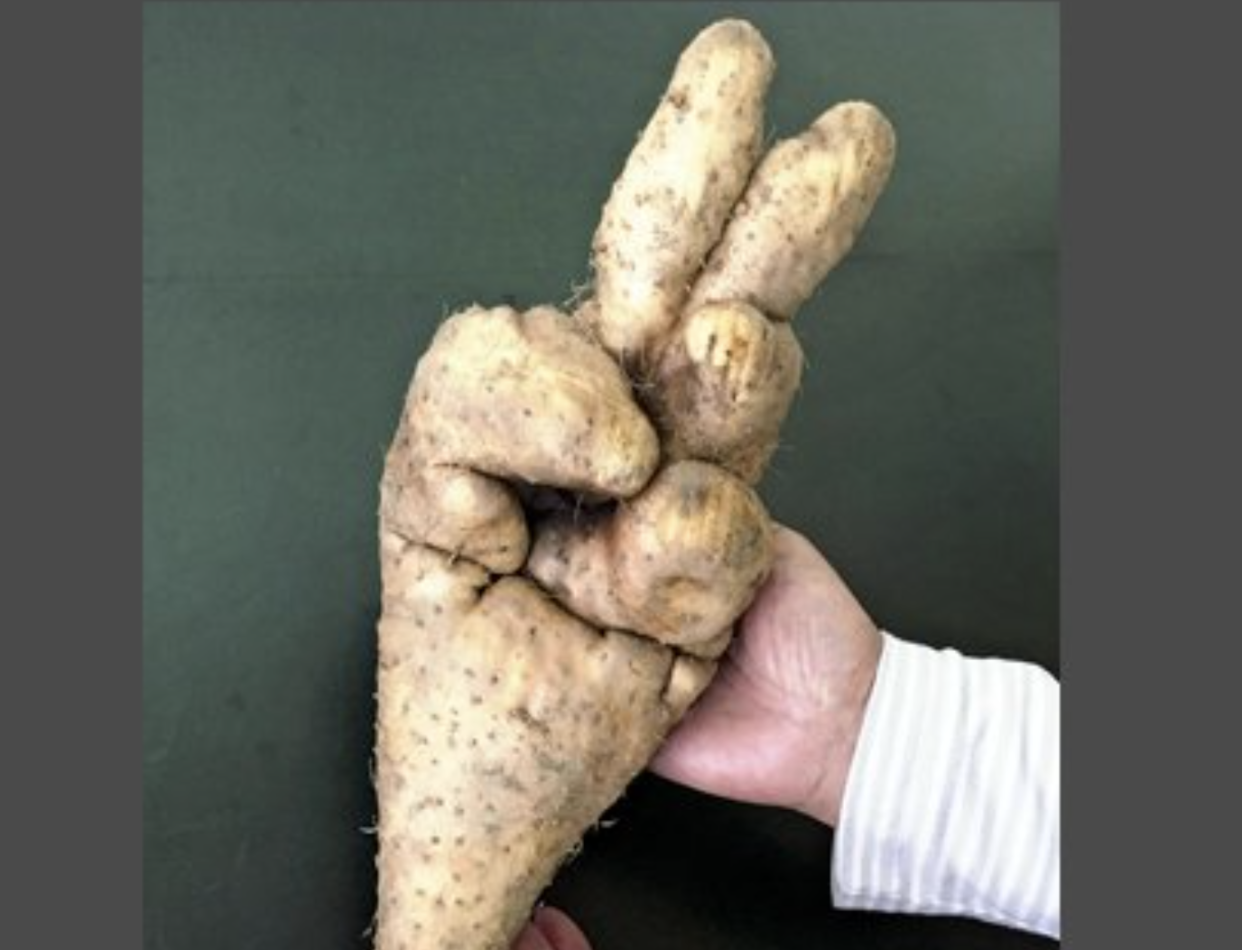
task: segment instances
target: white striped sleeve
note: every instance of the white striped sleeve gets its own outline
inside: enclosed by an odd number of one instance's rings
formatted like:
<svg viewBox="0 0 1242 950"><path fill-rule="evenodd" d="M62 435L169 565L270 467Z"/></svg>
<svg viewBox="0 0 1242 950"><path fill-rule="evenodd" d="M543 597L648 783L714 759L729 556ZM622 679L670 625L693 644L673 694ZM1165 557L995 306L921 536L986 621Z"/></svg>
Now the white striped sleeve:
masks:
<svg viewBox="0 0 1242 950"><path fill-rule="evenodd" d="M1060 938L1060 684L1045 669L1016 661L965 657L953 650L936 650L885 634L883 651L846 786L834 844L832 882L834 904L842 908L964 916Z"/></svg>

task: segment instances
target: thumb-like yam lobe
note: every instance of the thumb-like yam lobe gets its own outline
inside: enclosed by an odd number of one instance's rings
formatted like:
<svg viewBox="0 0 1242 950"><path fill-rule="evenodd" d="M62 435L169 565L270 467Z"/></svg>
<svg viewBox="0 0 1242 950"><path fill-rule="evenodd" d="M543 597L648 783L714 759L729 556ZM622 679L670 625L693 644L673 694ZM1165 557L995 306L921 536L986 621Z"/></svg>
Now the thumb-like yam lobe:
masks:
<svg viewBox="0 0 1242 950"><path fill-rule="evenodd" d="M381 530L380 541L382 596L382 616L386 619L403 618L411 620L411 630L420 630L436 624L460 621L475 605L489 578L487 570L479 565L410 541L390 531ZM385 637L381 631L381 668L386 659L409 659L416 655L420 647L417 637Z"/></svg>
<svg viewBox="0 0 1242 950"><path fill-rule="evenodd" d="M773 55L759 32L743 21L725 20L704 29L683 52L665 94L614 185L593 241L596 305L584 311L604 345L627 364L662 340L676 319L696 273L719 238L729 212L741 193L762 146L763 100L774 69Z"/></svg>
<svg viewBox="0 0 1242 950"><path fill-rule="evenodd" d="M771 322L757 310L744 303L710 304L687 314L660 356L647 402L669 459L694 458L714 462L750 484L756 484L778 442L779 430L789 410L801 377L802 351L789 324Z"/></svg>
<svg viewBox="0 0 1242 950"><path fill-rule="evenodd" d="M556 516L538 527L526 571L574 614L597 625L633 631L695 655L716 656L728 645L727 630L750 602L772 565L772 534L769 518L757 495L748 485L713 464L684 460L663 468L645 491L608 517Z"/></svg>
<svg viewBox="0 0 1242 950"><path fill-rule="evenodd" d="M380 525L406 538L476 561L496 573L513 573L524 563L529 547L529 534L522 506L512 488L499 480L451 465L429 465L410 450L408 425L404 418L388 454L381 484Z"/></svg>
<svg viewBox="0 0 1242 950"><path fill-rule="evenodd" d="M849 252L889 178L895 157L896 139L891 125L879 110L865 102L847 102L829 109L800 136L777 144L759 164L725 232L691 294L690 309L709 302L745 301L773 319L790 319L827 274Z"/></svg>
<svg viewBox="0 0 1242 950"><path fill-rule="evenodd" d="M569 316L547 306L520 313L501 306L493 309L472 308L445 321L419 364L406 404L413 453L429 463L463 467L500 477L612 497L631 497L647 483L659 462L659 446L653 427L632 398L628 380L610 357Z"/></svg>
<svg viewBox="0 0 1242 950"><path fill-rule="evenodd" d="M380 624L379 706L375 777L379 807L377 950L508 950L540 892L586 831L645 766L676 719L711 676L711 664L677 665L669 649L626 633L600 633L567 614L525 578L503 578L478 597L466 567L430 552L417 556L424 577L406 591L414 597L402 612L386 612ZM438 596L446 590L459 592L458 602L474 606L447 611Z"/></svg>

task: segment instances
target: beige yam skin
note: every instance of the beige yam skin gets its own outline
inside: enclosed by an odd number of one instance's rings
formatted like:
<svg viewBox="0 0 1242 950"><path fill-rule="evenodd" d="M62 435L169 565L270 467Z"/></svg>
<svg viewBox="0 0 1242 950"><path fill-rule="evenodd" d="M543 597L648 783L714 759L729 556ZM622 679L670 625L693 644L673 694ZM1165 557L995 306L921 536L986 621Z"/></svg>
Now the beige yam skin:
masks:
<svg viewBox="0 0 1242 950"><path fill-rule="evenodd" d="M652 757L663 737L710 680L711 664L682 658L649 640L622 633L600 632L565 613L525 578L504 578L488 588L486 573L477 567L389 535L384 538L385 610L379 629L379 723L375 765L380 845L376 946L381 950L506 950L540 892L581 837Z"/></svg>
<svg viewBox="0 0 1242 950"><path fill-rule="evenodd" d="M540 527L527 565L528 574L576 615L600 626L637 631L695 655L720 649L722 635L749 603L770 567L772 551L771 521L753 489L713 464L684 460L663 468L646 490L610 517L586 519L564 514Z"/></svg>
<svg viewBox="0 0 1242 950"><path fill-rule="evenodd" d="M687 314L663 351L644 399L663 441L665 457L672 460L692 458L712 461L750 484L757 484L778 442L780 427L788 412L800 380L804 356L789 324L769 321L763 314L743 302L708 304Z"/></svg>
<svg viewBox="0 0 1242 950"><path fill-rule="evenodd" d="M568 316L550 307L539 307L520 313L506 306L486 310L476 307L447 319L418 365L405 412L423 423L411 427L411 449L424 463L456 465L501 477L613 497L627 497L639 491L651 477L659 460L659 445L654 429L632 398L629 381L611 358Z"/></svg>
<svg viewBox="0 0 1242 950"><path fill-rule="evenodd" d="M696 274L719 238L727 216L744 187L762 145L763 99L775 68L771 52L760 33L743 21L725 20L703 30L682 53L665 94L612 189L593 241L595 303L583 312L608 350L628 365L638 362L647 350L665 338L678 317Z"/></svg>
<svg viewBox="0 0 1242 950"><path fill-rule="evenodd" d="M897 142L891 124L876 107L864 102L847 102L827 110L801 135L776 145L759 164L725 232L693 290L687 308L692 310L708 302L737 301L747 302L772 319L789 320L831 270L849 252L891 174Z"/></svg>
<svg viewBox="0 0 1242 950"><path fill-rule="evenodd" d="M382 522L406 538L417 538L427 545L474 561L497 573L514 573L526 560L530 541L524 514L514 491L501 481L452 465L430 465L411 452L408 422L403 420L389 453L389 462L381 486L380 514Z"/></svg>

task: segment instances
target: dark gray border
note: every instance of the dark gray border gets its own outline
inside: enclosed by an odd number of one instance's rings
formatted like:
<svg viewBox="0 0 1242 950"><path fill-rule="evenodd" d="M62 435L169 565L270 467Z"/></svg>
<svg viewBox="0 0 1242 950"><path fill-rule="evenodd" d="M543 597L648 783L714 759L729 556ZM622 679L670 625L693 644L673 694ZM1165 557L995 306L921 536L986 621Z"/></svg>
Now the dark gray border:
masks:
<svg viewBox="0 0 1242 950"><path fill-rule="evenodd" d="M1 862L6 882L0 925L0 946L139 946L140 937L140 601L139 597L141 440L140 419L140 21L133 7L83 3L74 11L61 4L6 5L0 17L0 108L4 117L0 164L0 224L5 252L0 307L0 417L5 435L2 467L3 645L0 649L0 740L5 774L0 784Z"/></svg>
<svg viewBox="0 0 1242 950"><path fill-rule="evenodd" d="M1234 930L1234 874L1207 871L1216 854L1231 863L1239 782L1219 775L1237 742L1228 723L1238 721L1236 666L1217 657L1221 645L1237 633L1238 502L1239 358L1235 277L1237 239L1228 232L1215 238L1211 220L1238 208L1237 148L1223 145L1239 86L1234 34L1208 4L1091 4L1074 0L1063 4L1064 121L1062 370L1064 727L1065 803L1064 839L1065 935L1069 946L1173 947L1201 943L1205 935Z"/></svg>

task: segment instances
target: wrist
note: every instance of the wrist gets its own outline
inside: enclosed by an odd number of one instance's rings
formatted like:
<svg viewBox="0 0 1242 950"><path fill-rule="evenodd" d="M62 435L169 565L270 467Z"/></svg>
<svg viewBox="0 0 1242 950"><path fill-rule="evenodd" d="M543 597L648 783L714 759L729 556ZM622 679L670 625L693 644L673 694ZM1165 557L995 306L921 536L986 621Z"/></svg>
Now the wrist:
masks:
<svg viewBox="0 0 1242 950"><path fill-rule="evenodd" d="M817 737L816 745L823 753L810 793L797 810L834 828L838 825L846 786L877 674L883 643L883 636L873 626L862 638L853 662L848 665L835 689L837 700L816 727Z"/></svg>

